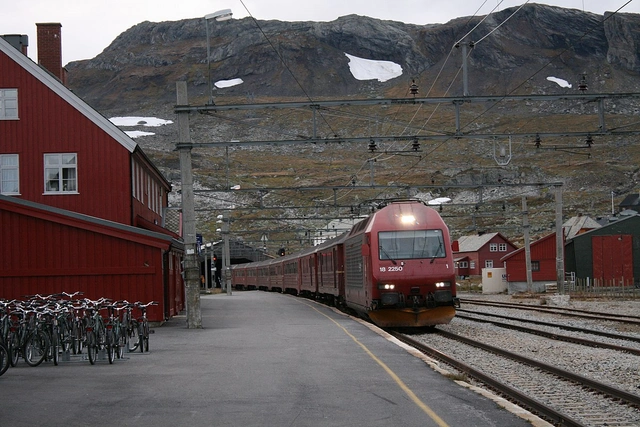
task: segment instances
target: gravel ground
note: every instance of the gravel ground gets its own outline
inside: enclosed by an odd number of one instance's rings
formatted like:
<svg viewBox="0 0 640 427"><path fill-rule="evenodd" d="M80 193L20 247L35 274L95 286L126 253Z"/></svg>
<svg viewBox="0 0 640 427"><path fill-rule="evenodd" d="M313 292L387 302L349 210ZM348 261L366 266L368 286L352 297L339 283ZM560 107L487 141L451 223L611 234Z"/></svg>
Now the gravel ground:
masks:
<svg viewBox="0 0 640 427"><path fill-rule="evenodd" d="M596 298L586 299L569 297L568 303L561 306L568 308L601 312L607 312L640 316L640 299L630 300L622 300L602 298ZM549 295L540 294L532 295L518 294L514 295L498 294L463 293L459 292L457 296L464 299L472 299L513 303L527 305L542 305L551 306L553 303Z"/></svg>
<svg viewBox="0 0 640 427"><path fill-rule="evenodd" d="M438 325L438 328L476 339L573 372L589 377L640 396L640 356L607 349L595 348L555 340L499 327L494 325L455 317L449 325ZM560 390L559 394L569 396L569 413L589 426L609 425L640 426L640 411L620 405L587 391L576 391L554 377L545 375L530 380L548 392ZM526 319L534 319L556 324L619 333L640 338L640 325L625 325L615 322L568 317L555 314L469 304L463 302L460 308ZM502 364L489 353L464 346L435 334L425 334L418 339L447 353L468 360L473 360L488 370L499 369ZM561 307L599 312L640 316L640 300L586 299L570 298L562 303ZM461 293L457 297L470 300L505 302L526 305L553 306L556 301L548 296L469 294ZM538 325L527 325L535 329L543 329L562 335L578 336L596 341L636 348L640 347L638 343L607 338ZM505 362L506 373L496 375L528 375L527 370L507 367ZM610 415L609 424L603 424L593 419L593 414ZM527 392L535 396L540 392L533 388ZM581 405L571 408L571 400ZM505 319L491 319L509 323ZM537 396L544 401L544 393Z"/></svg>

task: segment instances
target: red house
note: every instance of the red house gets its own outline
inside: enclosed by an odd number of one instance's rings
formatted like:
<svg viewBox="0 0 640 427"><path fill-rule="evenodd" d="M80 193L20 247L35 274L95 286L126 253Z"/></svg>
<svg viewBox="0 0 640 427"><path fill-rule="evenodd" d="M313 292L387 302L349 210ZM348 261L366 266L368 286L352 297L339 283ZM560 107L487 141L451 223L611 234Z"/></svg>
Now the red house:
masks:
<svg viewBox="0 0 640 427"><path fill-rule="evenodd" d="M454 260L456 264L456 274L463 277L472 276L481 276L483 268L501 268L503 265L501 258L505 255L517 249L507 238L496 232L476 235L462 236L453 243L454 251Z"/></svg>
<svg viewBox="0 0 640 427"><path fill-rule="evenodd" d="M532 277L532 292L545 292L545 284L557 283L556 248L556 233L551 233L530 244L530 253ZM525 248L521 248L508 254L501 259L506 269L509 294L521 292L529 291L527 284L527 276L525 252Z"/></svg>
<svg viewBox="0 0 640 427"><path fill-rule="evenodd" d="M83 291L88 298L108 298L160 302L148 313L153 320L161 320L182 311L184 304L184 287L180 273L183 245L179 236L162 227L164 210L167 206L170 184L150 161L137 144L116 126L63 86L64 69L57 65L61 62L60 24L38 24L39 48L44 45L38 63L54 65L48 70L26 57L26 36L0 36L0 184L0 241L0 298L18 298L26 294Z"/></svg>

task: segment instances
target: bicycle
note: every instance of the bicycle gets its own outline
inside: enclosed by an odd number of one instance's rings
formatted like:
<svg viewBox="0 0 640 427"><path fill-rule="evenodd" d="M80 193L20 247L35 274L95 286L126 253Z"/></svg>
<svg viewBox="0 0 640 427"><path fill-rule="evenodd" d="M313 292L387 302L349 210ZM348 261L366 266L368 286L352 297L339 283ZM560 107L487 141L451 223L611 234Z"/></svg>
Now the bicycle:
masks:
<svg viewBox="0 0 640 427"><path fill-rule="evenodd" d="M40 365L44 360L49 350L50 344L48 335L45 331L45 322L40 312L34 310L29 312L30 315L27 324L28 333L25 343L24 341L23 356L26 363L33 367Z"/></svg>
<svg viewBox="0 0 640 427"><path fill-rule="evenodd" d="M8 324L8 331L6 337L6 344L9 351L10 365L13 367L17 366L19 359L22 354L28 333L26 312L21 309L21 307L16 307L9 313Z"/></svg>
<svg viewBox="0 0 640 427"><path fill-rule="evenodd" d="M48 309L43 313L44 323L43 331L47 334L49 342L48 350L45 356L46 360L52 359L55 366L59 365L59 357L61 344L60 343L60 334L58 318L59 311L50 309Z"/></svg>
<svg viewBox="0 0 640 427"><path fill-rule="evenodd" d="M122 342L124 338L119 316L115 316L114 312L118 311L122 308L117 307L115 303L107 306L108 314L107 322L105 323L106 331L106 340L105 344L109 362L111 365L117 355L117 358L122 358L123 356L124 347Z"/></svg>
<svg viewBox="0 0 640 427"><path fill-rule="evenodd" d="M107 335L104 321L100 313L101 305L108 300L102 298L96 302L88 301L94 305L84 307L85 315L84 320L86 335L86 343L87 353L90 364L94 365L97 359L99 349L100 350L107 349Z"/></svg>
<svg viewBox="0 0 640 427"><path fill-rule="evenodd" d="M139 345L138 345L140 352L149 352L149 340L150 330L148 321L147 316L147 307L151 305L158 305L158 303L154 301L149 302L145 304L138 301L135 304L137 308L141 311L141 315L138 319L138 325Z"/></svg>
<svg viewBox="0 0 640 427"><path fill-rule="evenodd" d="M136 305L125 300L120 302L124 311L122 315L121 323L124 330L125 346L128 352L133 352L137 350L139 346L139 328L137 320L132 315L132 311L135 306Z"/></svg>
<svg viewBox="0 0 640 427"><path fill-rule="evenodd" d="M114 334L116 350L116 354L119 359L124 357L124 350L128 345L127 326L126 320L127 302L120 301L113 305L113 310L117 313L114 317Z"/></svg>

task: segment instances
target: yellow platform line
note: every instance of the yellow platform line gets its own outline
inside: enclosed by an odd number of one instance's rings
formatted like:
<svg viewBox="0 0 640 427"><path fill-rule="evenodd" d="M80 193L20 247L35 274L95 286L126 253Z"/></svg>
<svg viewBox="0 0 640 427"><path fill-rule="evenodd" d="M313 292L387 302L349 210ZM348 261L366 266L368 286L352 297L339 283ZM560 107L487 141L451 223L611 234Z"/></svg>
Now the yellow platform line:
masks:
<svg viewBox="0 0 640 427"><path fill-rule="evenodd" d="M317 312L330 320L337 326L367 353L375 362L381 366L396 383L419 408L424 412L440 427L449 427L447 423L443 420L426 404L402 381L394 371L374 354L352 334L335 320L312 305L304 303Z"/></svg>

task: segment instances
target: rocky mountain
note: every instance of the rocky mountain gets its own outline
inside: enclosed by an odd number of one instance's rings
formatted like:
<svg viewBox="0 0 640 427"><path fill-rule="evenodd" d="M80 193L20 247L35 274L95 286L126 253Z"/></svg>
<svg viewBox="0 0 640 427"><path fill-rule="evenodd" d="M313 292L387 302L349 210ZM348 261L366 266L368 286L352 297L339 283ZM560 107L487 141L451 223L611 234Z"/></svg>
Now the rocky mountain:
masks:
<svg viewBox="0 0 640 427"><path fill-rule="evenodd" d="M414 78L425 88L440 75L429 96L461 95L461 85L449 86L461 63L459 49L453 48L460 39L476 43L469 61L470 75L469 84L475 94L509 94L530 77L532 72L549 63L547 74L557 74L574 83L583 72L588 74L593 92L632 91L638 88L637 75L640 70L640 16L635 14L596 15L575 10L529 3L514 15L515 8L506 9L487 17L459 18L442 25L415 25L351 15L329 22L302 22L256 21L250 18L220 22L210 22L211 70L214 80L241 78L245 84L225 89L224 96L285 97L338 97L376 92L382 94L395 89L402 94ZM189 81L190 97L194 103L207 95L207 45L204 19L193 19L161 23L143 22L124 32L95 59L68 63L69 84L78 94L101 110L120 109L124 98L129 105L175 101L175 81ZM346 53L363 58L392 61L403 67L403 77L384 83L356 80L350 72ZM552 89L553 83L547 83L545 88Z"/></svg>
<svg viewBox="0 0 640 427"><path fill-rule="evenodd" d="M408 97L411 82L417 83L420 97L462 96L462 44L471 45L468 60L468 87L471 95L520 95L577 93L582 78L588 85L588 93L640 93L640 15L620 13L601 15L531 3L520 9L510 8L488 16L461 17L444 24L416 25L352 15L329 22L257 21L251 18L209 23L211 56L207 62L207 32L202 18L160 23L143 22L122 33L96 58L67 64L69 88L106 116L154 115L172 120L176 81L187 81L190 105L203 105L208 101L209 70L213 81L239 79L244 83L214 90L216 104L257 103L290 100L311 100ZM360 183L406 184L443 183L442 189L412 192L427 199L448 196L459 206L450 210L454 236L490 226L518 239L521 195L532 197L534 233L543 234L553 228L553 198L548 189L524 189L527 182L565 182L565 217L580 213L601 216L609 210L611 191L620 199L637 185L640 173L635 138L600 138L588 157L575 150L540 152L530 140L512 143L515 153L509 165L495 164L491 141L450 141L445 149L430 144L419 157L396 156L386 162L376 158L375 173L367 147L263 147L200 150L194 156L196 183L206 189L228 188L231 183L247 188ZM194 141L271 140L310 137L313 118L300 113L243 113L239 116L193 117L191 130ZM413 118L419 111L400 108L352 113L343 110L322 112L316 132L323 136L397 135L412 126L410 133L433 129L452 131L452 113L422 112L419 121ZM514 107L470 111L464 126L514 132L533 122L553 123L556 129L590 126L584 117L594 117L588 106L550 104L536 107L524 103ZM234 195L233 203L248 207L242 215L268 227L250 207L264 206L266 197L277 204L309 206L308 217L324 218L318 207L336 206L336 194L318 192L301 195L272 191ZM137 140L179 189L178 161L172 149L178 134L176 128L164 127L153 136ZM347 55L401 65L402 75L386 81L355 79ZM369 194L340 194L341 205L360 207L372 198L405 194L398 189L385 193L377 190ZM477 190L453 191L444 184L520 183L522 187L494 188L478 197ZM632 122L638 106L621 102L611 113ZM216 209L225 203L212 197L200 202ZM568 119L555 116L568 111L573 113ZM202 228L215 228L201 217ZM298 224L294 227L311 228L309 224ZM300 215L299 211L279 215Z"/></svg>

